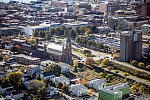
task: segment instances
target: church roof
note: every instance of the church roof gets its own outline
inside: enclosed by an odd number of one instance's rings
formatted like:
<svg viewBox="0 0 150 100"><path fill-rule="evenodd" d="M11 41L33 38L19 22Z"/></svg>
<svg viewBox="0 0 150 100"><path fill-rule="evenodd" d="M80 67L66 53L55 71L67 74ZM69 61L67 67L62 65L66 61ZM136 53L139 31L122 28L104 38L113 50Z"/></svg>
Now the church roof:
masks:
<svg viewBox="0 0 150 100"><path fill-rule="evenodd" d="M62 45L61 45L54 43L49 43L47 47L47 48L59 51L62 51Z"/></svg>

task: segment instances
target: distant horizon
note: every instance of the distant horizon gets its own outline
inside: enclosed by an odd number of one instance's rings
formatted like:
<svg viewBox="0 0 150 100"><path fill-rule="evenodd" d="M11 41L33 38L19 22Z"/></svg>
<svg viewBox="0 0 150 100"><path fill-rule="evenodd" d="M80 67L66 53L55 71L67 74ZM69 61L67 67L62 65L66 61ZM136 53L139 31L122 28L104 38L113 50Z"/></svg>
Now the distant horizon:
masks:
<svg viewBox="0 0 150 100"><path fill-rule="evenodd" d="M36 0L12 0L13 1L26 2L34 1ZM7 2L12 1L10 0L0 0L0 2Z"/></svg>

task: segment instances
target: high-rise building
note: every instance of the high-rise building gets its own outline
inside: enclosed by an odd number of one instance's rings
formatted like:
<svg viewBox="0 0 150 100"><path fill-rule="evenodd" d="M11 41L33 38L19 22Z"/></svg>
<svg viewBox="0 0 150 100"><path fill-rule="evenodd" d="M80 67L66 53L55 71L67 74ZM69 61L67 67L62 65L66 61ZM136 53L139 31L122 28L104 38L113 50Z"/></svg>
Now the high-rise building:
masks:
<svg viewBox="0 0 150 100"><path fill-rule="evenodd" d="M123 61L127 62L134 59L139 60L140 60L142 56L141 57L142 53L142 32L140 31L135 30L137 31L126 31L122 32L122 34L120 36L120 60Z"/></svg>

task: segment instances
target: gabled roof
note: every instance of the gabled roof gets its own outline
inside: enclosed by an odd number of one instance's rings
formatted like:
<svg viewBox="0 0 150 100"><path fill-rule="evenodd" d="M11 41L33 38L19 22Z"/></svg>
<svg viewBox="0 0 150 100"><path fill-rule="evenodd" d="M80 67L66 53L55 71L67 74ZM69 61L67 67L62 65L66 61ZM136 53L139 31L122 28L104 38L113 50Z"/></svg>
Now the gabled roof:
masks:
<svg viewBox="0 0 150 100"><path fill-rule="evenodd" d="M53 75L55 74L51 71L47 71L47 72L42 73L44 77Z"/></svg>

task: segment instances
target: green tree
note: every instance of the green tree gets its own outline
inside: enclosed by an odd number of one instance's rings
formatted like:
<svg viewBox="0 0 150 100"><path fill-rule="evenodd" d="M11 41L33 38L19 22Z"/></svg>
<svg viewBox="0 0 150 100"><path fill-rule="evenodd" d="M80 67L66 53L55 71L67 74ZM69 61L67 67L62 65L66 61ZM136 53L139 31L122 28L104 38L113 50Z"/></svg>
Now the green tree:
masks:
<svg viewBox="0 0 150 100"><path fill-rule="evenodd" d="M46 34L45 37L48 41L49 40L51 39L51 35L50 34Z"/></svg>
<svg viewBox="0 0 150 100"><path fill-rule="evenodd" d="M110 81L113 77L113 75L112 74L108 74L106 77L108 82L110 82Z"/></svg>
<svg viewBox="0 0 150 100"><path fill-rule="evenodd" d="M100 77L103 78L105 77L105 74L102 72L100 72Z"/></svg>
<svg viewBox="0 0 150 100"><path fill-rule="evenodd" d="M85 27L80 27L80 34L84 34L85 32Z"/></svg>
<svg viewBox="0 0 150 100"><path fill-rule="evenodd" d="M74 30L72 28L70 31L71 38L76 38L76 34Z"/></svg>
<svg viewBox="0 0 150 100"><path fill-rule="evenodd" d="M56 84L56 88L62 89L63 84L60 82L59 82Z"/></svg>
<svg viewBox="0 0 150 100"><path fill-rule="evenodd" d="M24 72L25 68L26 67L20 67L21 72Z"/></svg>
<svg viewBox="0 0 150 100"><path fill-rule="evenodd" d="M37 90L37 95L40 100L44 100L42 99L46 100L45 96L46 97L45 85L44 87L43 85L43 87Z"/></svg>
<svg viewBox="0 0 150 100"><path fill-rule="evenodd" d="M92 52L89 50L85 50L87 49L83 50L83 53L87 55L91 55Z"/></svg>
<svg viewBox="0 0 150 100"><path fill-rule="evenodd" d="M55 34L55 28L51 27L53 28L50 28L49 32L51 36Z"/></svg>
<svg viewBox="0 0 150 100"><path fill-rule="evenodd" d="M33 35L33 37L38 37L38 31L36 30L34 30Z"/></svg>
<svg viewBox="0 0 150 100"><path fill-rule="evenodd" d="M86 36L88 36L93 33L92 32L91 30L87 30L85 33Z"/></svg>
<svg viewBox="0 0 150 100"><path fill-rule="evenodd" d="M61 72L61 68L58 64L54 63L52 64L49 66L48 65L47 71L52 71L53 72L58 76L59 76Z"/></svg>
<svg viewBox="0 0 150 100"><path fill-rule="evenodd" d="M41 80L39 73L36 77L36 80Z"/></svg>
<svg viewBox="0 0 150 100"><path fill-rule="evenodd" d="M39 34L40 39L41 38L45 38L45 34L47 33L41 31Z"/></svg>
<svg viewBox="0 0 150 100"><path fill-rule="evenodd" d="M139 62L138 66L141 68L144 68L144 63L143 62Z"/></svg>
<svg viewBox="0 0 150 100"><path fill-rule="evenodd" d="M68 31L69 30L65 30L64 33L64 37L67 37Z"/></svg>
<svg viewBox="0 0 150 100"><path fill-rule="evenodd" d="M144 86L140 86L139 88L139 92L140 94L144 94L145 92L146 87Z"/></svg>
<svg viewBox="0 0 150 100"><path fill-rule="evenodd" d="M22 74L17 72L12 72L8 73L6 78L8 82L14 86L18 84L18 83L21 79Z"/></svg>
<svg viewBox="0 0 150 100"><path fill-rule="evenodd" d="M117 74L118 72L119 74L119 70L118 70L113 71Z"/></svg>
<svg viewBox="0 0 150 100"><path fill-rule="evenodd" d="M55 30L55 34L57 35L61 35L61 32L60 27L56 27Z"/></svg>
<svg viewBox="0 0 150 100"><path fill-rule="evenodd" d="M68 92L69 90L69 89L67 85L63 85L62 88L62 89L64 92Z"/></svg>
<svg viewBox="0 0 150 100"><path fill-rule="evenodd" d="M77 74L78 70L76 65L74 68L74 72L76 72Z"/></svg>
<svg viewBox="0 0 150 100"><path fill-rule="evenodd" d="M0 55L0 61L3 61L3 57L4 56Z"/></svg>
<svg viewBox="0 0 150 100"><path fill-rule="evenodd" d="M150 71L150 65L148 65L147 64L146 69Z"/></svg>
<svg viewBox="0 0 150 100"><path fill-rule="evenodd" d="M133 66L137 66L138 64L139 63L135 60L132 60L131 63Z"/></svg>
<svg viewBox="0 0 150 100"><path fill-rule="evenodd" d="M123 76L124 74L125 78L130 75L128 74L130 73L124 73Z"/></svg>
<svg viewBox="0 0 150 100"><path fill-rule="evenodd" d="M109 66L108 65L107 70L110 70L108 71L115 69L111 66Z"/></svg>
<svg viewBox="0 0 150 100"><path fill-rule="evenodd" d="M74 30L77 36L78 35L80 34L80 27L76 27Z"/></svg>

